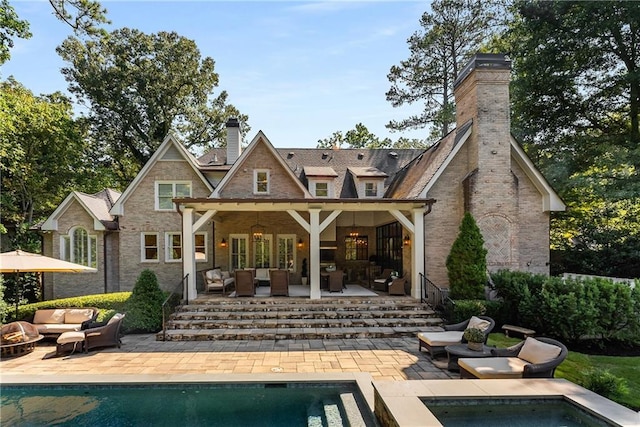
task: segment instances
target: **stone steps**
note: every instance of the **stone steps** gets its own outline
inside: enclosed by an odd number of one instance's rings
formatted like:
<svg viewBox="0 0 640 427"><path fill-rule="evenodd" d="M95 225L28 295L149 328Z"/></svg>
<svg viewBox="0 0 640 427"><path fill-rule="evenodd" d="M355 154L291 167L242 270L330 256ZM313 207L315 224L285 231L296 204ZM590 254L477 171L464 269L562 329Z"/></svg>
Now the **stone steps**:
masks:
<svg viewBox="0 0 640 427"><path fill-rule="evenodd" d="M181 341L237 340L326 339L385 338L415 336L418 332L435 329L443 322L430 307L411 298L381 298L324 298L320 300L311 300L303 298L218 298L198 299L180 307L171 315L164 332L157 334L156 340Z"/></svg>

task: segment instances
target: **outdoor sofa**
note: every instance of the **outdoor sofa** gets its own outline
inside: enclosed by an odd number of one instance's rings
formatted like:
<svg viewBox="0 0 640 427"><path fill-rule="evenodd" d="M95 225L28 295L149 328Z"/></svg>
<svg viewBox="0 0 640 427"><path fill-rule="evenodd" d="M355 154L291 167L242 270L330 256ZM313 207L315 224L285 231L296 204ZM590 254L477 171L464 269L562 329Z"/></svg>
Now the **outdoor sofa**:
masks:
<svg viewBox="0 0 640 427"><path fill-rule="evenodd" d="M235 282L235 280L228 271L223 271L219 268L214 268L214 269L203 272L204 285L206 293L213 292L221 292L224 296L227 290L227 289L233 286Z"/></svg>
<svg viewBox="0 0 640 427"><path fill-rule="evenodd" d="M83 308L68 308L38 309L35 313L31 323L38 329L39 333L46 337L57 336L65 332L76 331L80 330L83 322L94 321L99 313L99 309L92 307L85 307Z"/></svg>
<svg viewBox="0 0 640 427"><path fill-rule="evenodd" d="M553 378L556 367L565 359L568 353L566 346L557 340L541 337L536 338L528 337L524 341L505 349L492 349L491 354L496 357L478 358L458 358L461 378L486 378L499 379L522 378Z"/></svg>

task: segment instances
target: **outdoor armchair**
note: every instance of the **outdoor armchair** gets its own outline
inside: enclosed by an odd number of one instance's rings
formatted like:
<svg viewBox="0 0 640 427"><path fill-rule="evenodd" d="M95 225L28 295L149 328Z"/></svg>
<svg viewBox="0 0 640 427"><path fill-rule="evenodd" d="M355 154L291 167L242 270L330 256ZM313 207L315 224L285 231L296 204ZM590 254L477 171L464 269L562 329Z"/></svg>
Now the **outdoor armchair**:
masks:
<svg viewBox="0 0 640 427"><path fill-rule="evenodd" d="M568 354L567 346L556 340L542 337L530 338L506 349L492 349L491 354L496 357L469 359L463 357L457 361L460 368L461 378L553 378L556 367L561 364Z"/></svg>
<svg viewBox="0 0 640 427"><path fill-rule="evenodd" d="M235 277L236 297L243 296L254 296L255 294L256 279L255 278L255 270L235 270Z"/></svg>
<svg viewBox="0 0 640 427"><path fill-rule="evenodd" d="M404 277L393 279L388 287L388 294L391 295L406 296L405 288L405 284L408 282L406 276L402 276Z"/></svg>
<svg viewBox="0 0 640 427"><path fill-rule="evenodd" d="M387 284L391 279L391 275L394 271L391 269L384 269L379 277L375 278L373 282L373 286L374 290L387 291Z"/></svg>
<svg viewBox="0 0 640 427"><path fill-rule="evenodd" d="M459 344L464 342L463 334L465 329L470 328L477 328L483 330L485 337L485 344L489 334L495 325L495 321L491 318L487 316L472 316L471 318L462 322L443 326L444 331L424 332L418 333L419 345L419 352L424 348L429 352L432 359L437 353L445 353L445 346Z"/></svg>
<svg viewBox="0 0 640 427"><path fill-rule="evenodd" d="M85 340L84 347L85 351L98 347L102 347L117 346L119 349L121 345L120 334L121 325L126 314L117 313L103 326L84 330Z"/></svg>
<svg viewBox="0 0 640 427"><path fill-rule="evenodd" d="M270 276L270 296L289 296L289 270L272 270L269 272Z"/></svg>
<svg viewBox="0 0 640 427"><path fill-rule="evenodd" d="M329 272L329 292L343 292L343 288L344 274L343 270L337 270Z"/></svg>

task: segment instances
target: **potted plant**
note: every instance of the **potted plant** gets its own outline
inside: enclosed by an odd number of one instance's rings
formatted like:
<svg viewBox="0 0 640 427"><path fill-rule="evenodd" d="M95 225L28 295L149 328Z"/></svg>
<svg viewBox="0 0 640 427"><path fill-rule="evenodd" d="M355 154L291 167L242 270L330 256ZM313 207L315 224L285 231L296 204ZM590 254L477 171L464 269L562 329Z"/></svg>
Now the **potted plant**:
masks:
<svg viewBox="0 0 640 427"><path fill-rule="evenodd" d="M478 351L482 350L485 338L484 333L481 329L475 328L469 328L464 331L463 336L466 341L467 341L467 345L470 350Z"/></svg>
<svg viewBox="0 0 640 427"><path fill-rule="evenodd" d="M301 273L302 286L303 285L307 285L308 277L307 260L305 257L302 262Z"/></svg>

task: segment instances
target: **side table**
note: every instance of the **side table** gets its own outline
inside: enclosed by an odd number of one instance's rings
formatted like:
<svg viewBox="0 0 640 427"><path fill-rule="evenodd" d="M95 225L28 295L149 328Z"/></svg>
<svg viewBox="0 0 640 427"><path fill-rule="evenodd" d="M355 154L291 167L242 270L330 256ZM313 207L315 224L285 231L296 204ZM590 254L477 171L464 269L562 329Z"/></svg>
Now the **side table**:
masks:
<svg viewBox="0 0 640 427"><path fill-rule="evenodd" d="M479 358L490 357L492 356L491 351L494 347L483 345L482 350L477 351L469 349L466 343L464 344L459 344L446 346L445 349L448 355L448 364L447 369L450 371L459 371L459 367L457 362L459 358Z"/></svg>

